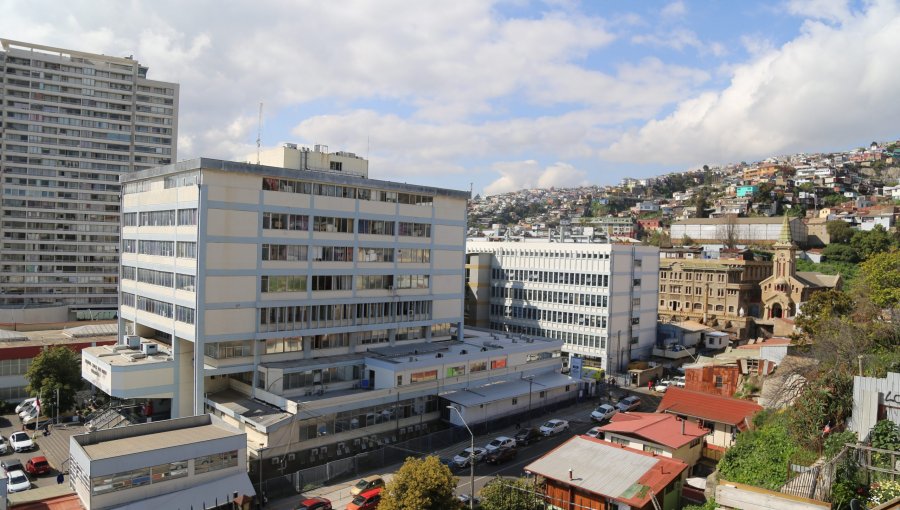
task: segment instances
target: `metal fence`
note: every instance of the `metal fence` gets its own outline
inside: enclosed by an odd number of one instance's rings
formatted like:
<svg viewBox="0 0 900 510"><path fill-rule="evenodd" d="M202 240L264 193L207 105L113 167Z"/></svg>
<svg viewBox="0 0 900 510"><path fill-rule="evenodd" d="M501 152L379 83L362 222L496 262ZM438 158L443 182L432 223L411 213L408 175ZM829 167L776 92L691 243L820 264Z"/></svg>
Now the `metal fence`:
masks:
<svg viewBox="0 0 900 510"><path fill-rule="evenodd" d="M438 452L470 438L469 433L463 427L453 427L392 444L290 473L268 478L262 481L261 491L259 484L255 484L257 490L269 499L284 497L310 491L329 484L351 479L365 473L401 464L407 457L420 457ZM574 398L542 406L535 407L532 412L498 418L488 422L472 425L472 432L477 435L482 435L514 425L525 425L534 417L573 405Z"/></svg>
<svg viewBox="0 0 900 510"><path fill-rule="evenodd" d="M779 491L783 493L832 503L831 490L834 482L838 480L840 476L845 476L848 468L853 472L859 472L863 480L868 484L882 480L895 480L900 479L900 468L898 462L900 458L900 452L880 449L858 444L848 444L833 458L820 464L809 467L796 467L791 470L797 473Z"/></svg>

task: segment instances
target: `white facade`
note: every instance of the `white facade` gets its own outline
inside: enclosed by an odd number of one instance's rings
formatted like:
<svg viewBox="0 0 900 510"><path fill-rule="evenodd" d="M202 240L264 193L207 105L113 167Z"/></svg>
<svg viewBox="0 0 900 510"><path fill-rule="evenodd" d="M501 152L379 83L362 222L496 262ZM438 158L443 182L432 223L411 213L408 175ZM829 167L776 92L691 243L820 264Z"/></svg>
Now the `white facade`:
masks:
<svg viewBox="0 0 900 510"><path fill-rule="evenodd" d="M0 261L0 305L64 304L72 309L113 310L117 307L117 296L120 193L119 175L171 163L176 157L179 88L177 84L146 79L148 69L133 59L105 56L0 39L0 112L3 134L0 144L0 171L3 175Z"/></svg>
<svg viewBox="0 0 900 510"><path fill-rule="evenodd" d="M616 372L622 371L630 360L649 356L656 340L659 252L656 247L615 244L482 242L467 243L466 253L492 253L490 285L490 328L498 330L564 340L563 350L570 355L578 355L589 359L587 364Z"/></svg>
<svg viewBox="0 0 900 510"><path fill-rule="evenodd" d="M122 398L159 398L171 395L173 417L203 413L205 393L228 387L228 380L288 398L351 389L367 378L352 357L374 346L450 337L451 328L462 331L464 236L468 193L372 180L326 172L309 172L200 158L129 175L124 181L120 333L154 341L163 353L118 364L116 355L88 352L82 369L87 379L109 380L109 393ZM304 365L306 370L284 370L294 364ZM86 362L97 363L95 376Z"/></svg>

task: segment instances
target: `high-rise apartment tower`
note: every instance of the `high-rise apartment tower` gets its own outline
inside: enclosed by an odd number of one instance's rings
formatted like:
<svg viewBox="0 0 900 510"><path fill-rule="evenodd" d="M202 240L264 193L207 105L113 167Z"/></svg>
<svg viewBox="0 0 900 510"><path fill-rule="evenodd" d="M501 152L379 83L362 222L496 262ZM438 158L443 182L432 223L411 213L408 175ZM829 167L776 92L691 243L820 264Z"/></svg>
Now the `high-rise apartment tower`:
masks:
<svg viewBox="0 0 900 510"><path fill-rule="evenodd" d="M132 58L113 57L0 39L0 175L0 306L7 308L56 305L71 311L115 310L117 306L118 252L120 227L120 175L171 163L175 160L179 85L147 79L148 68Z"/></svg>

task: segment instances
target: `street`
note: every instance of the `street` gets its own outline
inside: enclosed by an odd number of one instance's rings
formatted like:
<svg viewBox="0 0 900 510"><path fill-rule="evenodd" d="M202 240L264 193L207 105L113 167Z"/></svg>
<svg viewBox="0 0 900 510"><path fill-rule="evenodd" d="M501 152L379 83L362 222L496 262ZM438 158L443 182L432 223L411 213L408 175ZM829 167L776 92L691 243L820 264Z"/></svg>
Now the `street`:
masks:
<svg viewBox="0 0 900 510"><path fill-rule="evenodd" d="M524 475L524 467L576 434L582 434L597 424L590 422L590 412L600 403L606 403L605 395L599 398L593 398L554 413L535 417L530 426L538 427L546 420L554 418L569 420L570 430L526 446L519 446L517 458L500 465L477 463L475 471L475 495L496 476L515 477ZM292 510L303 497L321 496L330 499L334 509L344 509L351 500L350 489L357 480L365 476L381 474L388 483L399 465L395 465L380 472L364 473L353 479L329 486L322 487L302 495L293 496L269 502L264 508L278 510ZM616 388L613 395L626 396L632 394L640 396L642 400L641 412L654 412L660 400L660 395L644 389ZM454 475L458 477L456 495L468 494L471 492L470 468L453 469ZM476 436L475 442L476 446L483 446L498 436L514 436L516 432L515 427L509 427L484 435ZM466 440L434 453L441 457L451 458L471 444ZM528 426L523 421L522 426Z"/></svg>

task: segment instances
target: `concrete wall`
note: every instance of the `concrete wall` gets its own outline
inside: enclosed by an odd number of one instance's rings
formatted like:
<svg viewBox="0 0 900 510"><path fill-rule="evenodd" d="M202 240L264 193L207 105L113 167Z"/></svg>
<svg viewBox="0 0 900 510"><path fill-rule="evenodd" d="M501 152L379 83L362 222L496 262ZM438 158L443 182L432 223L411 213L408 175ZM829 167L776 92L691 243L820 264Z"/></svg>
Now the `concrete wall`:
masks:
<svg viewBox="0 0 900 510"><path fill-rule="evenodd" d="M831 505L825 502L789 495L737 483L721 480L716 489L716 503L722 506L742 510L807 510L830 509Z"/></svg>

